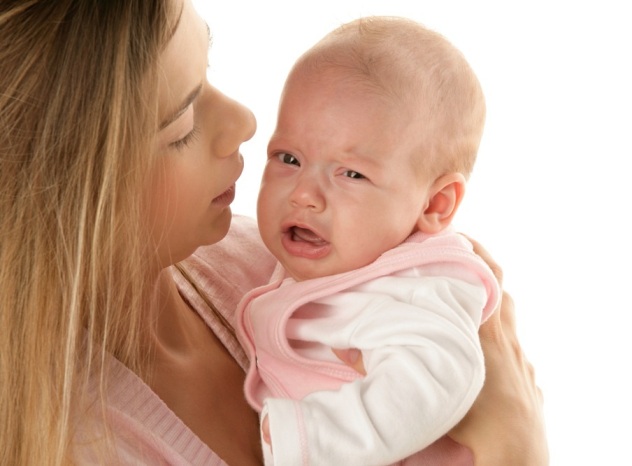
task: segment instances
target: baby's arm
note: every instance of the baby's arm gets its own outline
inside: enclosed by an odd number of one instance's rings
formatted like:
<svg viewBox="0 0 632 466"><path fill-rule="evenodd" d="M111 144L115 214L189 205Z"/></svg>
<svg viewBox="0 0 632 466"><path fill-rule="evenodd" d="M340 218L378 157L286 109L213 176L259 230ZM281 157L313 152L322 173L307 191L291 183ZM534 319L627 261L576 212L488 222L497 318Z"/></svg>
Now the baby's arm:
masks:
<svg viewBox="0 0 632 466"><path fill-rule="evenodd" d="M477 333L481 310L488 298L482 288L460 280L418 276L414 277L385 277L363 286L361 290L338 294L336 305L345 300L358 310L357 315L335 333L324 336L320 343L334 347L356 347L362 350L367 373L365 378L343 385L338 391L318 391L299 401L275 398L266 400L264 411L268 412L275 465L300 464L305 454L312 464L383 465L403 458L427 446L454 426L469 409L483 383L484 369Z"/></svg>

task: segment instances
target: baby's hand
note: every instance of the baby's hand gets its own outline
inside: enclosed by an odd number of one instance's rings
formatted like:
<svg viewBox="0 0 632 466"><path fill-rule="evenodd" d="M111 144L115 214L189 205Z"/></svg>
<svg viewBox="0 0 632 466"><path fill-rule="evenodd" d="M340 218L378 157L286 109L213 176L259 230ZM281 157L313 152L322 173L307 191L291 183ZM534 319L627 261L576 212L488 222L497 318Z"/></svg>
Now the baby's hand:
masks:
<svg viewBox="0 0 632 466"><path fill-rule="evenodd" d="M268 416L266 415L263 420L262 423L262 436L264 441L269 445L271 445L271 440L269 426Z"/></svg>
<svg viewBox="0 0 632 466"><path fill-rule="evenodd" d="M354 348L344 349L338 349L332 348L333 353L346 365L350 367L362 375L366 375L366 370L364 366L363 361L362 354L360 350Z"/></svg>

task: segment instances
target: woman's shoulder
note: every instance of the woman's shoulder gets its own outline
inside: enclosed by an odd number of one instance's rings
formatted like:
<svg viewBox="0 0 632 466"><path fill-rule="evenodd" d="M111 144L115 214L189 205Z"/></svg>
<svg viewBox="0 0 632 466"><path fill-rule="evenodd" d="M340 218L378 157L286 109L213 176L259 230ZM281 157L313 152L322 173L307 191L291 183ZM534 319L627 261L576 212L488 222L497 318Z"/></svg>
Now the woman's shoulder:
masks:
<svg viewBox="0 0 632 466"><path fill-rule="evenodd" d="M227 236L218 243L200 248L180 265L173 270L176 283L180 292L192 308L196 310L240 364L247 368L247 359L234 334L235 322L235 311L244 295L255 288L268 283L276 263L272 256L265 247L259 235L255 220L246 217L235 216Z"/></svg>
<svg viewBox="0 0 632 466"><path fill-rule="evenodd" d="M212 276L239 287L244 291L248 291L253 288L267 283L272 273L276 262L262 242L255 220L249 217L234 215L230 228L225 238L215 244L199 248L187 262L195 264L199 268L203 268Z"/></svg>
<svg viewBox="0 0 632 466"><path fill-rule="evenodd" d="M182 264L186 277L179 272L174 273L174 277L181 292L194 308L204 316L207 306L198 299L202 296L209 300L230 322L238 303L245 294L255 288L268 283L274 269L276 262L264 245L260 237L255 221L249 217L235 216L227 236L218 243L200 248Z"/></svg>

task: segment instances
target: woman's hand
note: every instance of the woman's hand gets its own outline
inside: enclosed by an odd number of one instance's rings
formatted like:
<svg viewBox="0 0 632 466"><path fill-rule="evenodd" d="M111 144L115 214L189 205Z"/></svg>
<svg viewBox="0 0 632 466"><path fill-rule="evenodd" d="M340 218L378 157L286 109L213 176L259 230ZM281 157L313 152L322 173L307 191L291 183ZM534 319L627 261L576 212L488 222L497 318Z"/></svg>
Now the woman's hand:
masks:
<svg viewBox="0 0 632 466"><path fill-rule="evenodd" d="M486 377L484 386L475 403L465 417L448 435L456 441L470 448L473 452L476 465L494 466L499 465L526 466L539 466L548 464L548 447L545 430L542 395L535 382L534 370L523 353L516 334L514 303L509 295L503 292L501 305L481 327L479 332L481 343L485 357ZM488 263L502 287L502 271L483 247L470 239L474 246L474 250Z"/></svg>

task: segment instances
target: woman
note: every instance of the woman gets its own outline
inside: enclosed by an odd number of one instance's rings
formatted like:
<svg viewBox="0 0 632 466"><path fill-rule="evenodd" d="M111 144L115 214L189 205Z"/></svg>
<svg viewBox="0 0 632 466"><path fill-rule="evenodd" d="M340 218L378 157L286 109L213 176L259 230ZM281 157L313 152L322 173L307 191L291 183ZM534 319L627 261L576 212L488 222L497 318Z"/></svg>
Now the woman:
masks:
<svg viewBox="0 0 632 466"><path fill-rule="evenodd" d="M242 397L245 358L232 333L232 311L243 292L266 281L273 263L260 243L253 222L241 218L231 219L230 205L243 163L238 147L255 132L255 119L247 109L223 95L206 81L208 30L188 0L83 2L78 0L5 0L0 7L0 326L0 464L135 463L260 464L257 418ZM537 389L528 365L524 365L513 327L497 319L481 330L488 361L489 382L469 417L454 431L454 438L472 448L479 464L521 464L511 458L530 450L536 455L523 464L545 464L546 448ZM520 410L522 421L506 426L503 409ZM512 315L512 304L506 302L500 316Z"/></svg>

